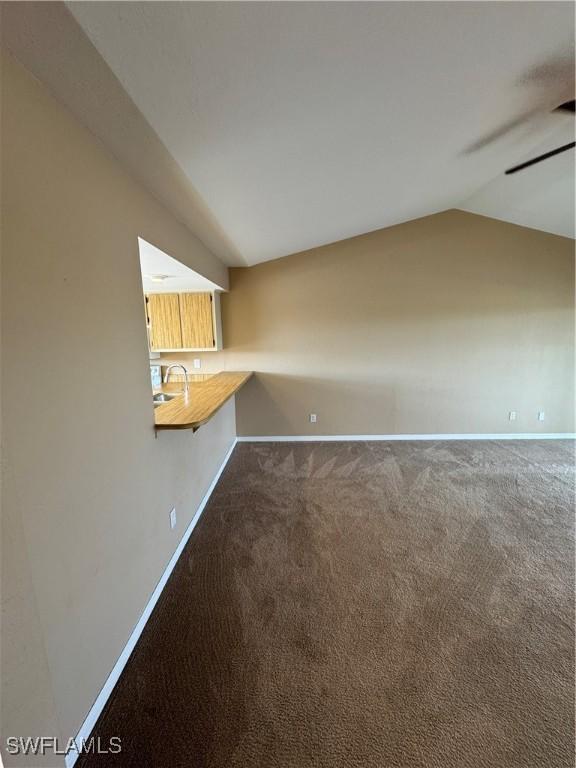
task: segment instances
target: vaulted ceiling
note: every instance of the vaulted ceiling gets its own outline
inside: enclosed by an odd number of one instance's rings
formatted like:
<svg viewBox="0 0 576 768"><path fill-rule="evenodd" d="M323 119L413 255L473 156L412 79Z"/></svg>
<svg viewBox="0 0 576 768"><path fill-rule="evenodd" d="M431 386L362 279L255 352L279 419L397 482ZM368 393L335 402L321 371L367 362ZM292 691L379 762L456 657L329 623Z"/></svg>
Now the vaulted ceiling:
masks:
<svg viewBox="0 0 576 768"><path fill-rule="evenodd" d="M574 95L574 5L567 2L259 2L71 2L68 7L143 118L141 125L155 134L193 191L188 204L203 210L199 236L229 264L252 264L455 207L574 237L574 152L512 177L502 172L538 149L552 148L574 137L574 118L551 111ZM149 184L161 184L161 168L147 174Z"/></svg>

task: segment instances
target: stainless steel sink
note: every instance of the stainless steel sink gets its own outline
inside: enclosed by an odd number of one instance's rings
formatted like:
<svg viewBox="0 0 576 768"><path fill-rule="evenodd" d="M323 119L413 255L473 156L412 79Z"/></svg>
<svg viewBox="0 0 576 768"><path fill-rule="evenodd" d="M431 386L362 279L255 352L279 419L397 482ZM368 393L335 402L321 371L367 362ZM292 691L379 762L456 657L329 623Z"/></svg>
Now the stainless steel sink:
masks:
<svg viewBox="0 0 576 768"><path fill-rule="evenodd" d="M165 403L170 401L179 396L180 393L158 393L153 396L153 402L155 408Z"/></svg>

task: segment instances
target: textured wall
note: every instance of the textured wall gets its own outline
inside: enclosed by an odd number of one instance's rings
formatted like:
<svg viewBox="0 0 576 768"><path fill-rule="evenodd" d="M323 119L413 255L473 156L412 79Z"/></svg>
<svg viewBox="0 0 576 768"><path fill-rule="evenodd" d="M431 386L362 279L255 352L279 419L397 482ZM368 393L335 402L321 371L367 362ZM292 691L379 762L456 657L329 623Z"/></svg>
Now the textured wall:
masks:
<svg viewBox="0 0 576 768"><path fill-rule="evenodd" d="M225 351L220 355L202 354L204 368L254 369L259 373L237 396L237 422L239 435L557 432L573 432L574 241L460 211L449 211L253 267L231 270L231 292L223 298ZM310 411L319 414L316 425L308 422ZM508 420L509 410L518 411L515 423ZM547 413L544 423L536 419L540 409Z"/></svg>
<svg viewBox="0 0 576 768"><path fill-rule="evenodd" d="M10 57L2 59L2 413L3 417L2 736L74 736L113 666L164 569L235 436L234 404L229 402L200 432L164 432L155 440L137 239L139 235L200 270L210 264L210 276L226 278L226 270L168 212L128 177L98 143L48 92ZM169 510L176 505L179 523L173 532L169 526ZM45 757L35 764L51 764Z"/></svg>

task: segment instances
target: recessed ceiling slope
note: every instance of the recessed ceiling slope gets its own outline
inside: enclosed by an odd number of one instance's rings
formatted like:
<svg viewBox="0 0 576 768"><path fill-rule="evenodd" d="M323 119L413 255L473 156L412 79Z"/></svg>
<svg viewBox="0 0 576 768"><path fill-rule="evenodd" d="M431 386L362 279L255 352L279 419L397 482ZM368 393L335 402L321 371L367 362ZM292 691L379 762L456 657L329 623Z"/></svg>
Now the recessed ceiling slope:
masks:
<svg viewBox="0 0 576 768"><path fill-rule="evenodd" d="M207 279L200 274L170 256L152 244L142 238L138 238L140 260L143 288L145 293L166 293L190 291L205 292L221 291L222 287Z"/></svg>
<svg viewBox="0 0 576 768"><path fill-rule="evenodd" d="M555 131L553 108L573 96L573 4L561 2L521 3L446 2L414 3L231 3L79 2L68 6L132 99L193 184L238 252L251 264L390 225L458 205L541 142L548 131Z"/></svg>
<svg viewBox="0 0 576 768"><path fill-rule="evenodd" d="M475 193L460 205L460 209L567 237L574 238L576 234L575 229L576 206L575 191L575 154L573 150L555 156L512 175L502 174ZM544 141L519 161L524 161L574 140L574 119L570 118Z"/></svg>

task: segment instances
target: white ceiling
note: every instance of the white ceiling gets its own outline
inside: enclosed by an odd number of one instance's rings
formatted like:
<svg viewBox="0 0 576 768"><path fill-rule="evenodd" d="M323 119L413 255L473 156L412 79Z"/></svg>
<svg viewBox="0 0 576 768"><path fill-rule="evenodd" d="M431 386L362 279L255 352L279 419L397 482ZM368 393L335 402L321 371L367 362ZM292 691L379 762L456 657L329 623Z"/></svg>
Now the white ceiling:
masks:
<svg viewBox="0 0 576 768"><path fill-rule="evenodd" d="M565 234L572 231L574 214L563 185L554 181L554 161L538 178L550 188L527 190L538 185L534 169L517 175L504 194L501 180L488 184L558 131L559 116L550 109L573 96L574 6L567 2L244 3L80 2L67 5L186 176L232 245L235 255L219 253L228 263L252 264L456 206L515 221L521 209L523 224Z"/></svg>
<svg viewBox="0 0 576 768"><path fill-rule="evenodd" d="M145 293L161 293L191 291L204 292L208 291L221 290L219 286L165 253L160 249L139 237L138 239L143 288ZM162 276L166 278L160 283L150 278Z"/></svg>

